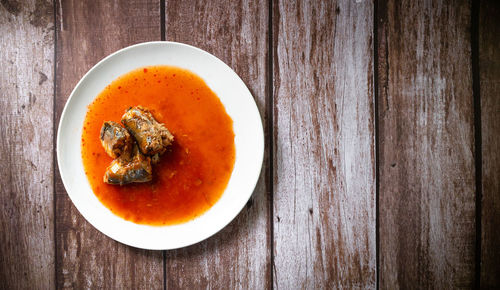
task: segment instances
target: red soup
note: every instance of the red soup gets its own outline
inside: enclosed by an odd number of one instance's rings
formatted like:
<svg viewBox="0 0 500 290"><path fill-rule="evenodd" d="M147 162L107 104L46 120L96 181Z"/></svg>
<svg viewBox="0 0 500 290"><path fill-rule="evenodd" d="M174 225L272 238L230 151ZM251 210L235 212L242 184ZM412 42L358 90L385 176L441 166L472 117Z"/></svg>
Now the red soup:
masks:
<svg viewBox="0 0 500 290"><path fill-rule="evenodd" d="M105 88L88 107L84 123L81 145L84 169L93 191L100 201L115 214L125 219L139 224L158 225L168 225L186 222L200 215L210 208L221 196L231 175L235 158L234 134L231 120L219 99L200 77L187 70L168 66L152 66L132 71L118 78ZM154 117L171 131L175 139L170 151L165 153L158 164L153 166L153 181L146 183L137 183L120 186L103 183L103 176L112 159L105 152L99 140L100 129L104 121L120 121L127 108L139 105L145 107L152 111Z"/></svg>

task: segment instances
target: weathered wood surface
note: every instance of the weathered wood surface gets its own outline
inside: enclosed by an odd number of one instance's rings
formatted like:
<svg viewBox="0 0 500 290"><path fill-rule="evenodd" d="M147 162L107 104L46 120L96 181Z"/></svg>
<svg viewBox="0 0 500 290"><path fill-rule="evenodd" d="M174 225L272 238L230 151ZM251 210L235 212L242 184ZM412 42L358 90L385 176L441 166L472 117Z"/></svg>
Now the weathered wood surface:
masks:
<svg viewBox="0 0 500 290"><path fill-rule="evenodd" d="M0 8L0 177L0 289L22 289L53 288L55 283L54 269L53 200L53 125L53 57L54 53L53 10L52 1L24 1L20 2L0 1Z"/></svg>
<svg viewBox="0 0 500 290"><path fill-rule="evenodd" d="M183 249L166 252L166 289L261 289L270 288L271 274L269 213L270 201L269 161L267 151L260 179L250 201L235 220L230 225L214 236L196 245ZM177 41L197 46L215 55L235 70L247 85L252 93L258 106L262 117L267 139L270 140L267 125L267 112L270 87L266 86L269 74L268 67L269 56L268 47L268 1L166 1L166 40ZM268 141L265 148L270 148Z"/></svg>
<svg viewBox="0 0 500 290"><path fill-rule="evenodd" d="M126 1L63 1L57 3L57 17L56 21L57 39L56 98L57 123L67 98L78 81L93 65L109 54L119 49L135 43L153 40L160 40L160 2L152 0ZM124 289L128 288L159 289L163 288L163 256L161 251L145 251L120 244L99 232L81 216L70 200L57 173L56 186L56 272L58 288L75 288Z"/></svg>
<svg viewBox="0 0 500 290"><path fill-rule="evenodd" d="M378 68L379 156L380 186L379 193L380 249L379 283L381 289L406 288L430 288L443 289L469 287L474 286L475 268L475 192L473 105L471 59L471 14L469 1L457 1L451 4L440 1L393 1L379 1L378 12Z"/></svg>
<svg viewBox="0 0 500 290"><path fill-rule="evenodd" d="M274 122L274 217L274 285L277 289L358 288L376 288L375 169L373 63L373 1L296 1L276 1L273 8Z"/></svg>
<svg viewBox="0 0 500 290"><path fill-rule="evenodd" d="M479 66L482 136L482 206L481 225L482 233L480 286L485 289L500 289L500 17L500 1L482 1L479 10Z"/></svg>
<svg viewBox="0 0 500 290"><path fill-rule="evenodd" d="M0 217L0 289L102 288L115 289L240 288L244 289L347 288L376 288L377 276L380 288L469 288L480 283L482 288L500 288L500 116L500 9L498 1L480 1L476 16L470 1L411 0L309 1L165 1L165 15L161 11L163 0L105 1L1 1L0 6ZM54 164L55 129L68 95L85 72L107 54L134 43L161 39L163 27L167 39L195 45L218 56L240 75L254 96L261 113L266 134L266 153L261 177L250 203L229 226L208 240L187 248L166 252L137 250L105 237L84 220L69 200ZM378 175L379 251L376 246L376 171ZM482 199L476 201L475 166L480 168ZM480 110L474 112L474 97L480 96ZM475 164L475 156L481 156L482 164Z"/></svg>

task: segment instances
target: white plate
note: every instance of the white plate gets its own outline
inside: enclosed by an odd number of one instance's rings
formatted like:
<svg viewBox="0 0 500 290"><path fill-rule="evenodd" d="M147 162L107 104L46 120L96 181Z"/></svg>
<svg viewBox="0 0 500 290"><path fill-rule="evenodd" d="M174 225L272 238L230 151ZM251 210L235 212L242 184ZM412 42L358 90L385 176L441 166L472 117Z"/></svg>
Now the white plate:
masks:
<svg viewBox="0 0 500 290"><path fill-rule="evenodd" d="M60 120L57 138L57 152L58 164L63 183L72 202L87 221L104 234L122 243L139 248L152 249L173 249L190 245L201 241L215 234L236 217L250 197L255 187L262 165L264 146L263 128L258 110L251 94L243 82L231 68L214 56L200 49L184 44L172 42L147 42L127 47L108 56L93 67L78 83L67 101ZM134 69L153 65L171 65L187 69L199 75L218 96L233 121L236 155L234 168L226 190L216 204L201 216L184 224L160 227L135 224L115 215L99 201L92 191L83 168L80 140L87 107L104 88L118 77Z"/></svg>

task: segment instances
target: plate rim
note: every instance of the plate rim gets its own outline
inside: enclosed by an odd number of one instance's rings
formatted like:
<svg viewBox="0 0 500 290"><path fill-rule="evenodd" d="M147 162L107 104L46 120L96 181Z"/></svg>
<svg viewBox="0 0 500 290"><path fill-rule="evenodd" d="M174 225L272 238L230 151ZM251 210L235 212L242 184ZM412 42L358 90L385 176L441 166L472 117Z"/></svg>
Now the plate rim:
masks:
<svg viewBox="0 0 500 290"><path fill-rule="evenodd" d="M78 211L81 216L98 231L113 240L132 247L151 250L172 250L191 246L212 237L223 229L234 220L241 212L254 193L262 171L264 158L265 146L263 120L257 105L255 98L245 83L237 73L226 63L214 55L202 49L188 44L171 41L151 41L134 44L117 50L107 55L90 68L80 79L72 90L65 104L60 116L57 129L56 144L56 154L59 173L65 190L72 203ZM96 225L93 220L88 218L86 214L74 200L68 189L69 182L62 171L61 156L62 152L61 145L62 141L61 130L63 126L63 122L67 117L69 105L75 97L77 91L87 78L97 69L102 66L110 59L127 51L143 46L148 46L151 45L173 45L195 50L210 58L219 62L232 73L243 86L251 98L252 108L259 118L258 127L259 134L258 151L258 172L256 171L251 182L252 186L249 194L245 201L237 211L235 210L235 214L227 217L222 223L207 234L199 236L191 241L182 245L175 247L146 247L132 243L119 237L114 237L102 230L100 226ZM196 218L185 223L173 225L180 226L195 220L205 214L211 209L209 209ZM113 214L125 222L130 222L118 216ZM169 227L167 226L153 226L160 228ZM136 224L142 226L149 226L145 225Z"/></svg>

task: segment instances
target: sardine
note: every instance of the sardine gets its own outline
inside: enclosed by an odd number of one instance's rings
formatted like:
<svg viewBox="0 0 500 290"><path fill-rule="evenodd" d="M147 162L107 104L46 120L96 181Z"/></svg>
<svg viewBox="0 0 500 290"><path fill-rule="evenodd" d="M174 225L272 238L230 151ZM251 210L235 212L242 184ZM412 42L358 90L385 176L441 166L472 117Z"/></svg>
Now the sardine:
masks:
<svg viewBox="0 0 500 290"><path fill-rule="evenodd" d="M168 146L172 144L174 137L166 127L161 123L157 122L149 110L140 106L129 108L122 118L121 122L129 132L133 135L137 142L140 151L144 154L149 156L153 156L156 154L163 154ZM159 158L156 157L155 160Z"/></svg>
<svg viewBox="0 0 500 290"><path fill-rule="evenodd" d="M103 179L105 183L116 185L122 185L132 183L140 183L152 181L152 173L151 158L143 155L138 149L137 145L133 146L132 156L126 156L129 154L124 154L117 158L107 168Z"/></svg>
<svg viewBox="0 0 500 290"><path fill-rule="evenodd" d="M101 128L100 135L101 144L104 148L106 153L112 158L116 158L125 153L130 155L133 145L133 141L131 136L128 131L124 128L118 123L113 121L105 121Z"/></svg>

